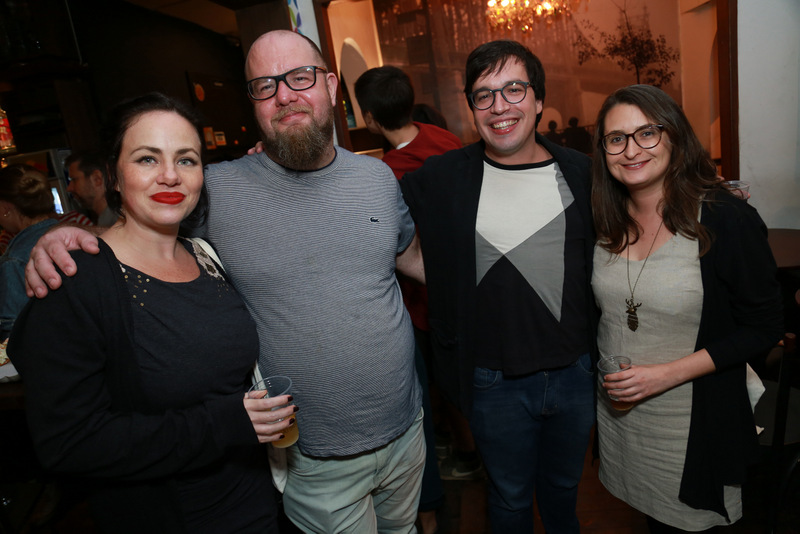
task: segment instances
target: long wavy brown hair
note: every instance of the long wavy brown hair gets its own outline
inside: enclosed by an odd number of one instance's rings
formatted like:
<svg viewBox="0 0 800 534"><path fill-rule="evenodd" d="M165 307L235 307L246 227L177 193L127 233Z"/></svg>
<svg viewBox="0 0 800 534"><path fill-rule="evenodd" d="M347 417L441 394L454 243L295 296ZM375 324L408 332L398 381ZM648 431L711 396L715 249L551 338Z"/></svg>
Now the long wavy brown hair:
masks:
<svg viewBox="0 0 800 534"><path fill-rule="evenodd" d="M601 141L605 133L605 120L611 109L618 105L625 104L636 106L653 124L661 124L672 145L671 157L663 183L664 193L659 207L666 227L674 234L679 234L699 242L701 256L707 252L713 239L709 232L698 220L699 204L709 192L722 189L714 164L696 136L687 118L676 102L662 90L648 85L633 85L616 91L607 98L598 114L594 139L596 149L593 164L592 200L593 215L599 244L608 251L618 254L628 245L638 241L642 229L628 212L630 197L627 187L614 178L609 171Z"/></svg>

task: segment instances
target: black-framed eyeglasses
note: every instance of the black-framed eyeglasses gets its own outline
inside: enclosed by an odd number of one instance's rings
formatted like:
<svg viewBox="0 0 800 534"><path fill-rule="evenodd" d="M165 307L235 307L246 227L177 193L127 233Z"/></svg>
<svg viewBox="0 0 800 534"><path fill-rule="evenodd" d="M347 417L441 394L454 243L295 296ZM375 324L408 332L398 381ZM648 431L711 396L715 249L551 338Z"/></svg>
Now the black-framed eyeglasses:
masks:
<svg viewBox="0 0 800 534"><path fill-rule="evenodd" d="M516 104L521 102L525 97L527 93L527 88L532 85L530 82L516 81L507 82L501 89L479 89L469 94L468 98L474 108L480 110L485 110L491 108L495 101L495 94L499 92L506 101L510 104Z"/></svg>
<svg viewBox="0 0 800 534"><path fill-rule="evenodd" d="M277 76L261 77L247 81L247 88L250 98L257 101L266 100L274 96L277 92L279 83L283 81L290 90L297 91L306 90L314 86L316 82L316 70L328 73L327 69L316 66L305 66L296 68Z"/></svg>
<svg viewBox="0 0 800 534"><path fill-rule="evenodd" d="M610 155L618 155L625 151L628 145L628 139L633 138L636 144L643 149L651 149L655 147L660 143L664 126L659 124L651 124L640 127L630 134L626 134L621 132L613 132L604 136L601 143L604 150Z"/></svg>

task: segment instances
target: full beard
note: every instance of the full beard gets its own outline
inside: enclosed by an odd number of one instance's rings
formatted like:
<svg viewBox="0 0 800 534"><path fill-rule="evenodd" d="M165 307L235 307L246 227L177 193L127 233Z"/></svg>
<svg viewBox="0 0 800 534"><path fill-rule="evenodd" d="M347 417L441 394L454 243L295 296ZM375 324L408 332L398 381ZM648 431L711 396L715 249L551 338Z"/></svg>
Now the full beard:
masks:
<svg viewBox="0 0 800 534"><path fill-rule="evenodd" d="M329 107L322 120L318 120L310 107L298 106L284 111L273 119L275 123L288 113L296 111L304 111L310 114L313 123L309 125L298 125L281 132L273 130L268 134L262 127L262 139L264 146L264 150L271 159L285 167L296 170L315 170L322 167L326 162L322 161L331 147L333 132L333 109Z"/></svg>

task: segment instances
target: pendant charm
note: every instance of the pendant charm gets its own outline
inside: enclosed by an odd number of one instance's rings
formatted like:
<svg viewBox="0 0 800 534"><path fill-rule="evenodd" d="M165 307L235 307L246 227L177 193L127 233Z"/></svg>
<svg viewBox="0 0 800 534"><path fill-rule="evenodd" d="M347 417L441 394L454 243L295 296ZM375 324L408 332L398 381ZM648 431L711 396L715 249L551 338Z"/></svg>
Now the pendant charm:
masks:
<svg viewBox="0 0 800 534"><path fill-rule="evenodd" d="M635 304L633 298L625 300L627 307L626 312L628 316L627 323L628 321L628 326L631 331L636 331L638 327L639 323L637 312L637 310L641 305L641 303Z"/></svg>

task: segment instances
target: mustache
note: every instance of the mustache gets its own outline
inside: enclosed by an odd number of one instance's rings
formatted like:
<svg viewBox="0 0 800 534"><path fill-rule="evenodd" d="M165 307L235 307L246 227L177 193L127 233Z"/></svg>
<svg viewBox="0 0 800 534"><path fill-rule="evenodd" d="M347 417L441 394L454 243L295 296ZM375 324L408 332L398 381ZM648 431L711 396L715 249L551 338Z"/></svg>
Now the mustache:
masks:
<svg viewBox="0 0 800 534"><path fill-rule="evenodd" d="M313 116L313 110L311 106L305 105L296 105L283 108L273 117L272 121L278 121L290 114L300 112L307 113Z"/></svg>

